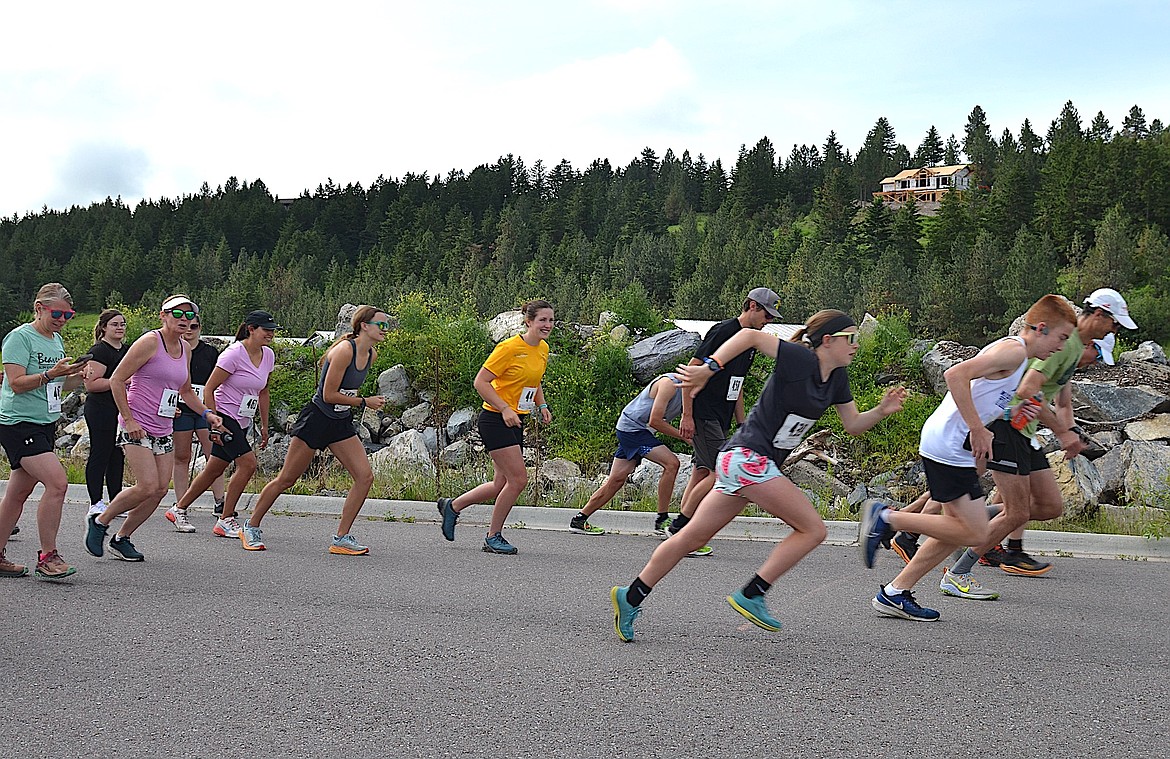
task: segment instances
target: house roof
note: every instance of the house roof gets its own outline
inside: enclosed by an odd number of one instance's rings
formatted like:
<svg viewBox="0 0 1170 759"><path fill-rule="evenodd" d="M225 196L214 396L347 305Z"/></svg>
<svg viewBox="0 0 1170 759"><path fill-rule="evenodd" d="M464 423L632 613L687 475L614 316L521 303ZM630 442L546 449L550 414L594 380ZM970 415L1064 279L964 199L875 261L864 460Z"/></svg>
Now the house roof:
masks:
<svg viewBox="0 0 1170 759"><path fill-rule="evenodd" d="M972 164L958 164L954 165L929 167L919 167L906 169L891 177L884 178L881 182L883 184L909 178L921 174L925 174L929 176L951 176L963 169L969 168Z"/></svg>

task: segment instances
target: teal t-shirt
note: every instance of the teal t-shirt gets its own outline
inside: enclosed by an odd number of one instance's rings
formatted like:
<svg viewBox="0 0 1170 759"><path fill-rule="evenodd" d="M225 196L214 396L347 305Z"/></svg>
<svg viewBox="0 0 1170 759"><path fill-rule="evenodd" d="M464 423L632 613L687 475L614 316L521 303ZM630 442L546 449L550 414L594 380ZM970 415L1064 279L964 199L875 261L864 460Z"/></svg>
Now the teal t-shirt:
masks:
<svg viewBox="0 0 1170 759"><path fill-rule="evenodd" d="M1046 378L1041 388L1046 402L1052 403L1063 388L1071 379L1076 369L1084 350L1084 344L1075 328L1062 348L1044 360L1034 359L1028 367L1042 373ZM1039 426L1038 421L1033 420L1020 431L1029 438L1034 438ZM1018 396L1012 399L1011 408L1015 407L1019 401Z"/></svg>
<svg viewBox="0 0 1170 759"><path fill-rule="evenodd" d="M60 378L23 393L14 393L5 374L0 391L0 424L10 425L22 422L48 424L56 422L60 415L60 405L64 378ZM58 333L47 339L29 322L14 329L4 339L2 345L2 360L4 364L16 364L24 367L26 374L38 374L53 368L65 355L63 341Z"/></svg>

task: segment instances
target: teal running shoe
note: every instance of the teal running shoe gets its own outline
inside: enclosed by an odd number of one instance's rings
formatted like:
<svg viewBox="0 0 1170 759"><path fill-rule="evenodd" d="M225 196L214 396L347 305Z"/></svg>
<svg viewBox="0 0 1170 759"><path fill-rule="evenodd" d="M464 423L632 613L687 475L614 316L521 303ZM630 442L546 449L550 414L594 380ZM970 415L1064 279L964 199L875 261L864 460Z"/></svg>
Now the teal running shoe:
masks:
<svg viewBox="0 0 1170 759"><path fill-rule="evenodd" d="M756 626L766 630L775 632L781 629L781 622L772 616L765 605L763 596L752 598L745 597L741 588L726 599L733 608Z"/></svg>
<svg viewBox="0 0 1170 759"><path fill-rule="evenodd" d="M624 642L632 642L634 638L634 622L642 611L640 606L633 606L627 600L628 587L615 587L610 590L611 601L614 611L614 629L620 639Z"/></svg>

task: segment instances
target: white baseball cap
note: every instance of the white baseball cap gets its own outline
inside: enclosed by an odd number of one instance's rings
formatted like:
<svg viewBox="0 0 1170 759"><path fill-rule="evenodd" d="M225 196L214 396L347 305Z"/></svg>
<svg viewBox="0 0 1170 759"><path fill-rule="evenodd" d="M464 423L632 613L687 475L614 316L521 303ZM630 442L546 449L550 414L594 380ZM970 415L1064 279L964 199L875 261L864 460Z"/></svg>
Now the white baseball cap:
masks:
<svg viewBox="0 0 1170 759"><path fill-rule="evenodd" d="M1127 304L1124 298L1115 290L1108 288L1101 288L1093 292L1084 302L1088 306L1103 309L1114 317L1120 324L1128 329L1137 329L1136 323L1130 318Z"/></svg>
<svg viewBox="0 0 1170 759"><path fill-rule="evenodd" d="M184 304L190 304L193 310L197 315L199 312L199 308L190 297L183 294L179 294L167 299L162 305L160 311L166 311L172 309Z"/></svg>
<svg viewBox="0 0 1170 759"><path fill-rule="evenodd" d="M1115 365L1115 360L1113 356L1113 352L1116 342L1114 333L1111 333L1100 339L1094 339L1093 342L1097 348L1101 361L1107 365Z"/></svg>

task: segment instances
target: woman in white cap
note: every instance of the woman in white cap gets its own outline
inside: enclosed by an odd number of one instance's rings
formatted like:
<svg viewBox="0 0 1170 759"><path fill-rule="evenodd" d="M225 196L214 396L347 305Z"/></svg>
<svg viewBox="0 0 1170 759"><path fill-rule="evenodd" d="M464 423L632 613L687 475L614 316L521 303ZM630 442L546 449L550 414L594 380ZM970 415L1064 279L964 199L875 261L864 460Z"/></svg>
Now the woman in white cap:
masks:
<svg viewBox="0 0 1170 759"><path fill-rule="evenodd" d="M206 385L204 397L208 407L221 415L227 435L213 434L213 445L205 467L169 511L167 518L177 526L187 521L186 509L215 482L222 477L230 464L235 463L235 469L228 483L222 514L213 528L213 535L238 539L240 528L235 509L241 495L259 467L257 459L246 437L255 420L259 435L259 448L264 449L268 445L269 377L275 365L275 355L270 346L279 327L269 312L253 311L246 316L235 336L236 341L221 353Z"/></svg>
<svg viewBox="0 0 1170 759"><path fill-rule="evenodd" d="M173 422L180 398L215 429L222 429L222 419L205 406L190 386L189 351L182 337L198 314L198 308L187 295L175 295L165 300L160 311L161 329L149 331L136 341L111 377L110 388L119 411L119 443L137 482L110 501L103 513L89 516L85 545L88 553L102 557L108 528L115 515L128 511L127 518L109 544L112 556L125 561L143 561L144 557L129 538L157 507L168 491L173 468Z"/></svg>
<svg viewBox="0 0 1170 759"><path fill-rule="evenodd" d="M193 455L193 440L198 439L205 461L209 455L212 447L209 425L180 399L177 413L175 417L173 438L174 450L173 484L176 498L188 491ZM205 388L219 357L219 351L212 345L202 339L202 314L196 314L183 338L190 353L190 377L193 389L206 406ZM185 517L172 508L164 512L179 532L195 532L195 526ZM222 514L224 494L224 481L221 476L210 485L215 504L213 510L217 518Z"/></svg>
<svg viewBox="0 0 1170 759"><path fill-rule="evenodd" d="M3 340L3 380L0 386L0 442L10 462L11 472L0 508L0 577L19 577L27 574L27 568L5 559L5 547L23 510L24 503L38 483L44 485L37 512L40 547L35 573L40 578L54 580L72 575L76 570L64 561L57 550L56 539L68 480L64 469L54 450L56 424L61 414L61 400L67 383L73 383L86 364L85 360L73 362L66 358L60 331L75 314L69 292L60 283L49 283L39 289L34 304L34 320L14 329Z"/></svg>

